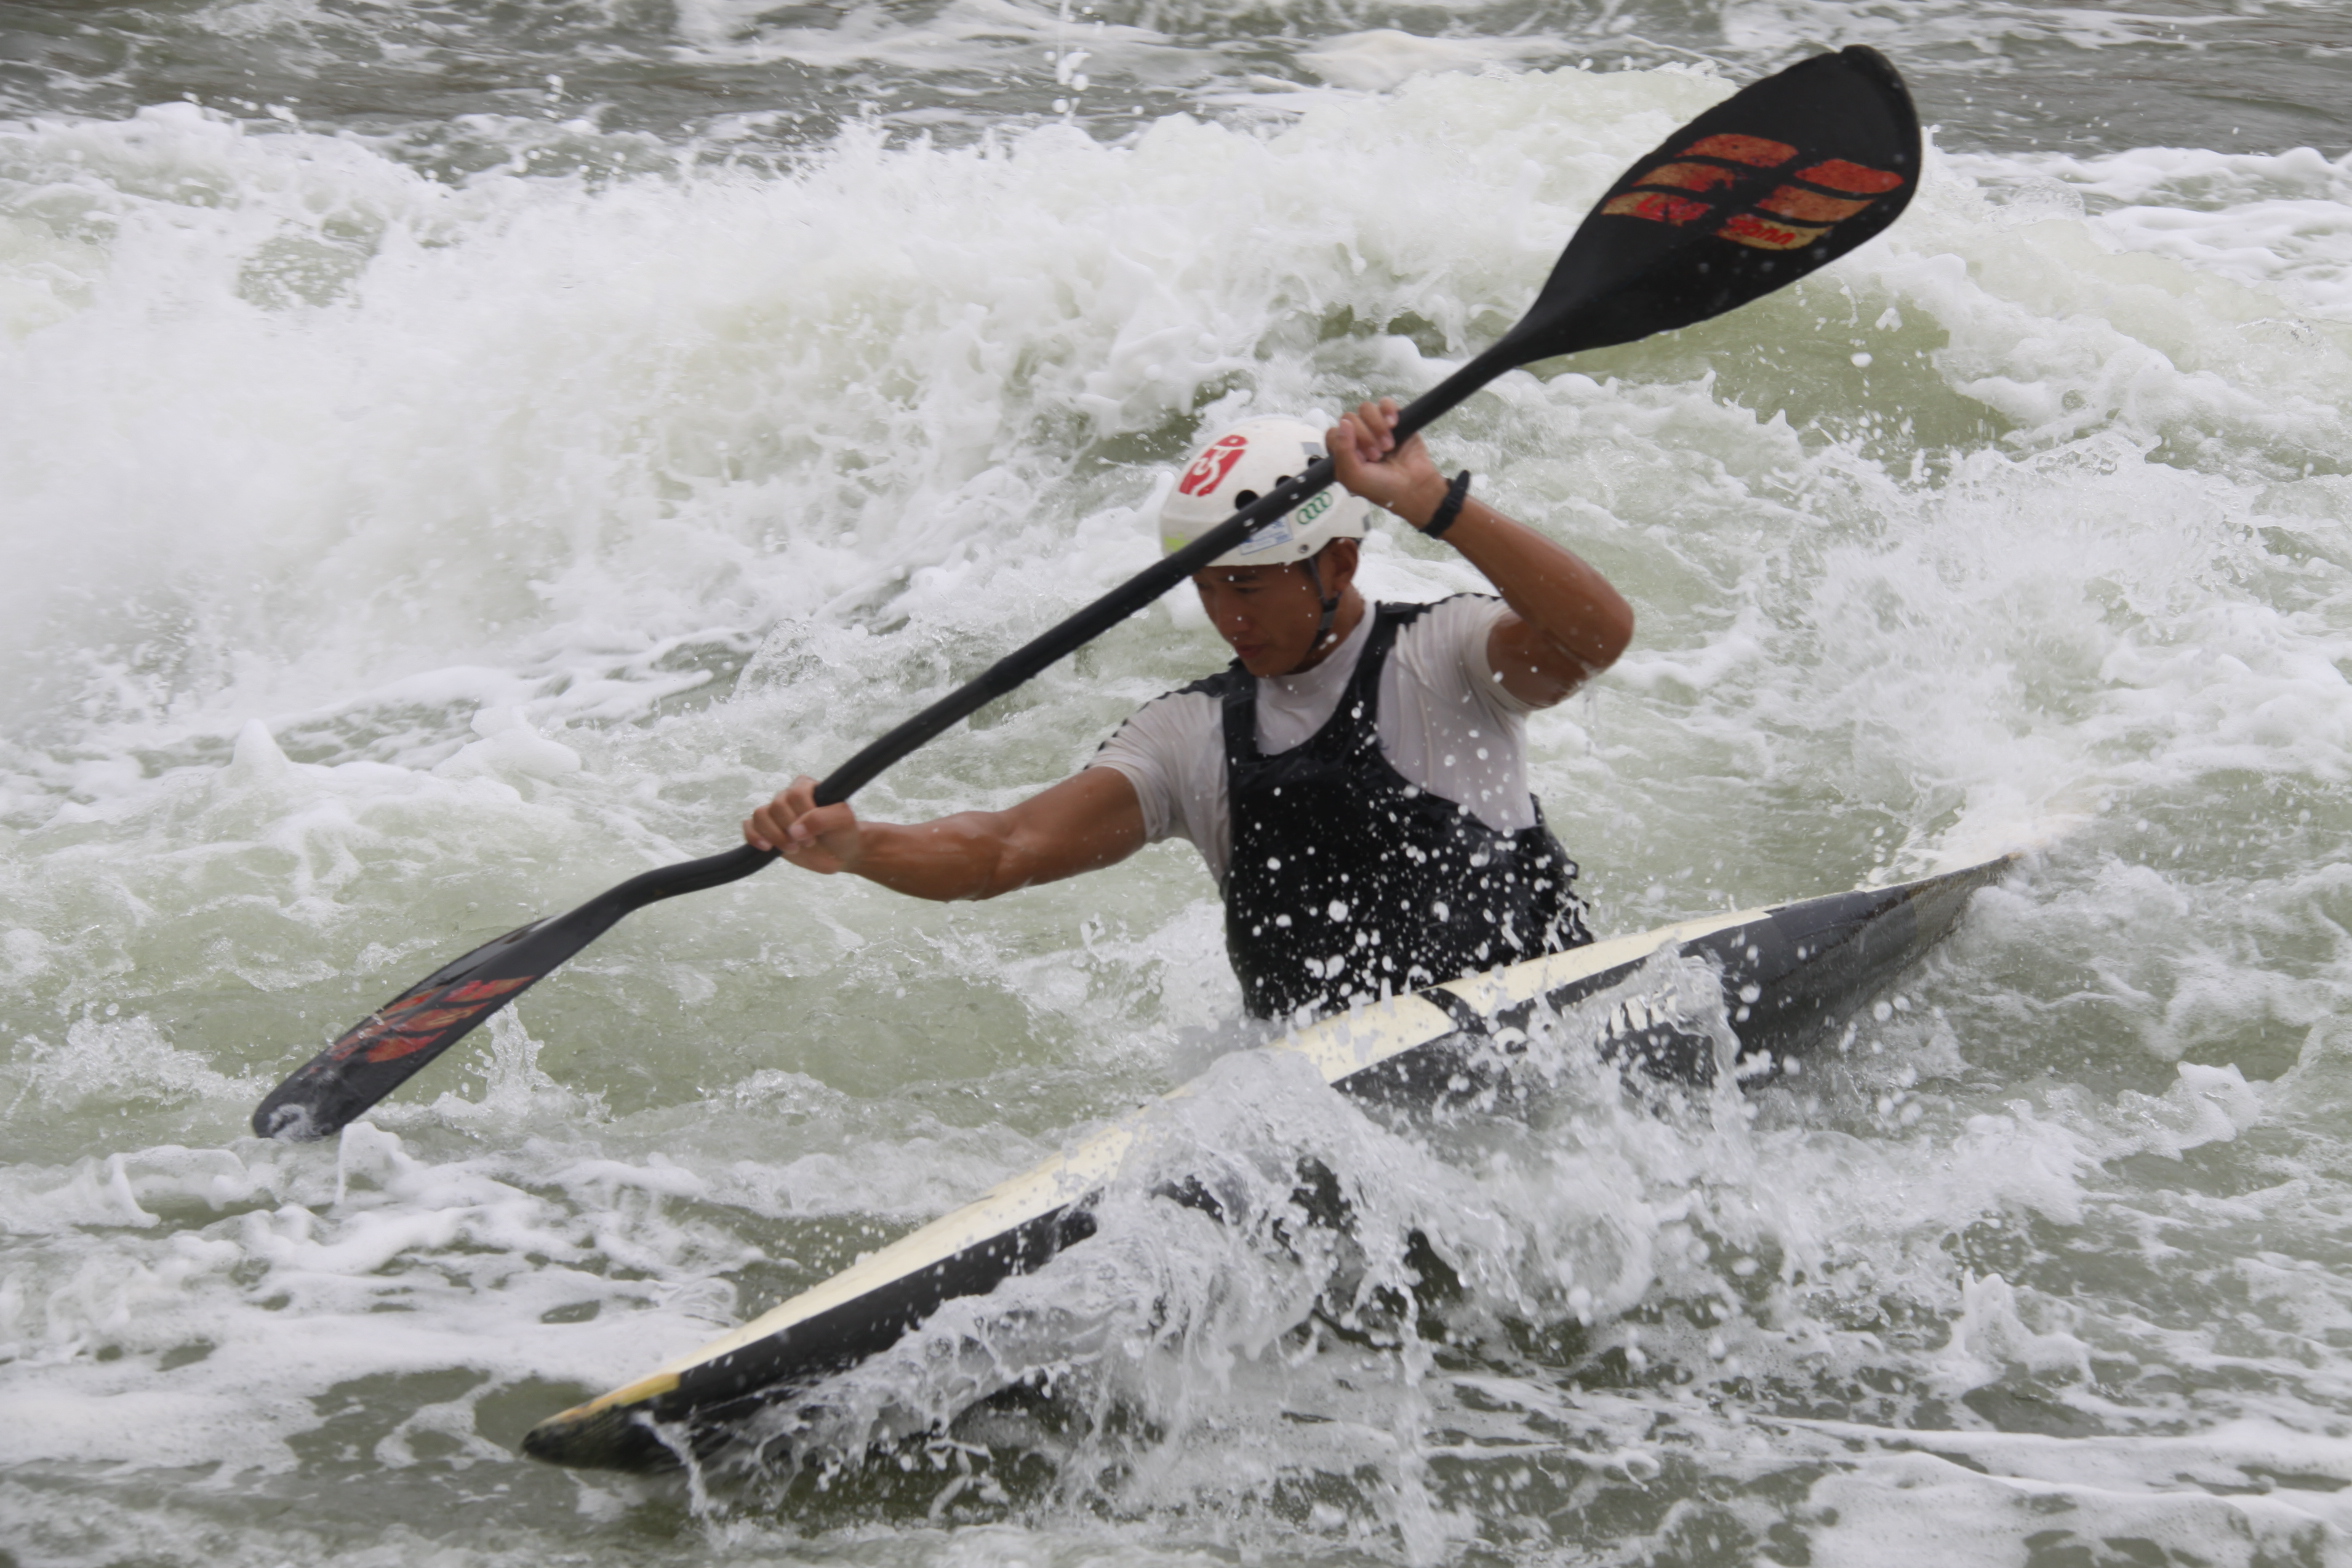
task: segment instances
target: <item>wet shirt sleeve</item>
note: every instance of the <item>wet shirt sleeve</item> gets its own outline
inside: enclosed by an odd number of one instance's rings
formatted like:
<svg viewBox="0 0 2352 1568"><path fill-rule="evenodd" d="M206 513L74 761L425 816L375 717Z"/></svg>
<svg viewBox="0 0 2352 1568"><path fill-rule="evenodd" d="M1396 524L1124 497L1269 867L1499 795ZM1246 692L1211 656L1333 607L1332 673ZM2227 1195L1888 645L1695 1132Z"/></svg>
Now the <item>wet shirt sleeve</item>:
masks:
<svg viewBox="0 0 2352 1568"><path fill-rule="evenodd" d="M1502 600L1482 595L1462 595L1441 604L1431 613L1470 693L1498 720L1523 719L1537 708L1508 691L1489 659L1492 630L1511 612Z"/></svg>
<svg viewBox="0 0 2352 1568"><path fill-rule="evenodd" d="M1215 700L1199 692L1175 692L1144 705L1102 745L1087 767L1110 767L1124 774L1136 791L1149 843L1178 836L1196 845L1221 886L1229 851L1221 713Z"/></svg>

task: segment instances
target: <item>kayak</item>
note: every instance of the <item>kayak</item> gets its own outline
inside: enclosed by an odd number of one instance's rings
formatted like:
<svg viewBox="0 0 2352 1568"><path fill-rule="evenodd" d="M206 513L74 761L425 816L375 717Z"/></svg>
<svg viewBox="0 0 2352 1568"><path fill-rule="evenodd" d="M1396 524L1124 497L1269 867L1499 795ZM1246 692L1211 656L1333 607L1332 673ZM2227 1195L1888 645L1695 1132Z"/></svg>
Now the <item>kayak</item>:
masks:
<svg viewBox="0 0 2352 1568"><path fill-rule="evenodd" d="M1796 1072L1840 1022L1951 929L1973 891L1999 880L2020 858L2016 854L1924 880L1685 921L1508 966L1354 1010L1303 1028L1268 1048L1309 1058L1333 1088L1370 1100L1430 1105L1481 1092L1526 1041L1530 1023L1607 995L1594 1040L1601 1056L1650 1079L1704 1089L1728 1073L1748 1087ZM528 1456L564 1466L639 1471L666 1469L721 1448L745 1420L890 1347L950 1299L985 1294L1007 1278L1031 1272L1095 1232L1090 1208L1143 1133L1148 1106L729 1333L627 1385L540 1422L522 1442ZM1702 964L1720 986L1720 1008L1694 1006L1660 959Z"/></svg>

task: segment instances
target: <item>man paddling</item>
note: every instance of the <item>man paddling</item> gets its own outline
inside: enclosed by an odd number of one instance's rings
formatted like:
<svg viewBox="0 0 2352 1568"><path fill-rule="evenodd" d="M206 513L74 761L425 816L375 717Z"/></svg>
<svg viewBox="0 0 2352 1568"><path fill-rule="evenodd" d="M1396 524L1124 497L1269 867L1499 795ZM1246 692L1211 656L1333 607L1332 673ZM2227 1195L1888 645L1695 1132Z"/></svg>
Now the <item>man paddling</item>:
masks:
<svg viewBox="0 0 2352 1568"><path fill-rule="evenodd" d="M1325 434L1295 420L1252 419L1197 454L1161 513L1162 544L1171 553L1330 449L1344 494L1324 491L1194 576L1210 620L1238 657L1228 670L1145 705L1080 773L1003 812L968 812L913 826L862 822L847 803L815 806L815 780L803 775L744 823L745 840L819 874L849 872L930 900L981 899L1111 865L1158 839L1181 835L1200 849L1224 895L1229 953L1253 1015L1298 1020L1591 940L1572 889L1576 868L1547 829L1526 782L1525 715L1557 703L1616 659L1632 636L1632 609L1594 568L1546 538L1467 495L1469 474L1446 481L1417 437L1395 443L1396 404L1366 404ZM1423 604L1367 605L1353 582L1373 505L1458 548L1501 592Z"/></svg>
<svg viewBox="0 0 2352 1568"><path fill-rule="evenodd" d="M1881 233L1910 202L1923 148L1916 110L1892 65L1860 45L1799 62L1711 107L1630 167L1577 228L1530 309L1505 334L1393 417L1383 408L1358 413L1359 432L1341 434L1353 496L1378 498L1433 535L1468 511L1455 541L1506 594L1477 667L1465 652L1455 662L1527 708L1549 703L1611 661L1630 635L1630 614L1596 574L1484 509L1433 501L1435 474L1418 452L1391 453L1396 428L1419 430L1510 369L1573 352L1632 342L1720 315L1804 277ZM1215 611L1240 604L1219 630L1255 650L1241 673L1179 698L1217 693L1217 715L1246 706L1257 761L1279 746L1256 721L1296 685L1313 682L1317 653L1353 670L1373 649L1347 642L1365 611L1343 591L1322 626L1327 586L1353 581L1336 554L1284 585L1214 557L1341 476L1336 459L1322 459L1171 556L1100 597L862 748L812 789L788 792L746 827L751 842L725 853L641 872L561 915L532 921L435 969L345 1032L266 1095L252 1117L257 1135L311 1140L336 1133L636 909L758 873L787 842L803 865L860 871L940 897L981 896L1118 860L1154 832L1141 783L1113 758L1013 811L870 834L845 811L790 831L820 795L841 803L902 758L1119 622L1192 573ZM1411 834L1431 819L1387 806L1358 814L1340 893L1323 906L1329 933L1300 922L1314 905L1296 889L1271 920L1228 921L1249 1005L1268 1014L1386 990L1497 947L1529 942L1515 919L1507 934L1476 855L1434 855ZM1259 645L1251 631L1304 586L1316 609L1301 659L1281 674L1293 627ZM1350 698L1350 721L1371 713L1379 756L1403 775L1411 768L1394 720L1412 704L1400 697L1383 715ZM1405 868L1434 860L1471 899L1431 897L1412 908ZM1287 955L1265 951L1266 929L1345 939ZM1231 858L1235 828L1212 813L1203 851ZM1240 802L1247 825L1278 798L1270 783ZM1360 748L1340 759L1376 793L1380 782ZM1401 670L1419 633L1409 623L1387 647ZM1193 479L1179 493L1222 495L1230 475ZM1455 813L1498 832L1485 796ZM1355 865L1365 865L1366 903L1350 903ZM1380 698L1392 680L1384 651L1371 690ZM1575 940L1556 920L1538 942ZM1361 807L1323 779L1324 798ZM1517 725L1501 724L1496 738L1517 745ZM1438 785L1407 778L1417 801Z"/></svg>

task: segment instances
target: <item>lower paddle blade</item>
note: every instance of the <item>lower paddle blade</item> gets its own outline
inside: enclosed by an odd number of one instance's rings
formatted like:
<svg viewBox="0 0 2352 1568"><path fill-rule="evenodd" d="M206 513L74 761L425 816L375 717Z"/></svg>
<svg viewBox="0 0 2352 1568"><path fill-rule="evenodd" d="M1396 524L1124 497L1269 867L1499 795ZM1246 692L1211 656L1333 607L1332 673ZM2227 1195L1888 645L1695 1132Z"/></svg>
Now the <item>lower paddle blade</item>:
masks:
<svg viewBox="0 0 2352 1568"><path fill-rule="evenodd" d="M1856 46L1804 61L1749 86L1694 120L1633 165L1585 218L1527 316L1497 345L1512 365L1637 339L1713 317L1796 280L1879 234L1903 211L1915 190L1922 159L1917 113L1898 73L1876 50Z"/></svg>
<svg viewBox="0 0 2352 1568"><path fill-rule="evenodd" d="M300 1141L331 1137L482 1023L631 912L652 902L723 885L756 873L777 856L745 845L716 855L642 873L563 915L521 927L445 965L366 1018L282 1083L263 1101L251 1120L261 1137Z"/></svg>
<svg viewBox="0 0 2352 1568"><path fill-rule="evenodd" d="M563 923L542 921L517 929L447 965L372 1013L290 1077L263 1101L252 1117L253 1130L262 1137L302 1142L334 1135L578 949L587 937L561 944L532 939Z"/></svg>

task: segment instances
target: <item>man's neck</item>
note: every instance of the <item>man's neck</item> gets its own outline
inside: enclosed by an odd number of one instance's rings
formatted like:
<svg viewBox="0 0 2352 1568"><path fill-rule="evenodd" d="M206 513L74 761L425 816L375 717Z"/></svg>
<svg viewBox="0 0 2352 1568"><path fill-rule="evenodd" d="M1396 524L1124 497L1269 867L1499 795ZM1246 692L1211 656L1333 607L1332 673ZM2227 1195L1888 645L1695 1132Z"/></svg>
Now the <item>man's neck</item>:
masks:
<svg viewBox="0 0 2352 1568"><path fill-rule="evenodd" d="M1351 585L1344 593L1329 630L1301 663L1284 674L1288 676L1301 675L1315 668L1346 642L1363 620L1367 608L1361 594Z"/></svg>

